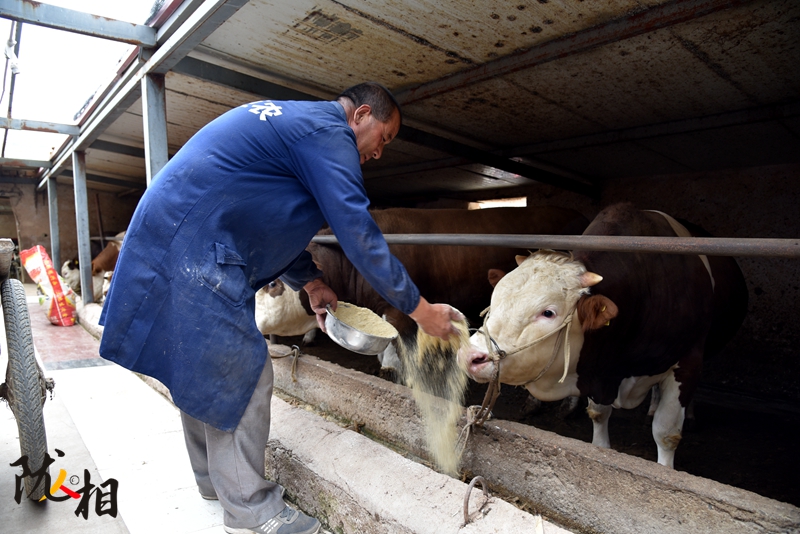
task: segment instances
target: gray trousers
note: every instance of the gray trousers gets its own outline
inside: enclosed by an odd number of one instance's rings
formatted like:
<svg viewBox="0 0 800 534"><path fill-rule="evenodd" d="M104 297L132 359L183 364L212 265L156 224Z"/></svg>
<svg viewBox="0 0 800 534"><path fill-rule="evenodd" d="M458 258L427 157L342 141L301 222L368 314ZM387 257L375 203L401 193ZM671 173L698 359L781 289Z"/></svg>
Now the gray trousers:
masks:
<svg viewBox="0 0 800 534"><path fill-rule="evenodd" d="M181 411L185 440L191 464L200 493L207 496L217 496L224 510L224 524L229 527L244 528L258 526L280 513L285 506L281 496L281 487L265 479L265 449L268 441L270 421L270 404L273 388L273 372L271 359L268 358L252 397L237 428L231 433L219 430L192 417Z"/></svg>

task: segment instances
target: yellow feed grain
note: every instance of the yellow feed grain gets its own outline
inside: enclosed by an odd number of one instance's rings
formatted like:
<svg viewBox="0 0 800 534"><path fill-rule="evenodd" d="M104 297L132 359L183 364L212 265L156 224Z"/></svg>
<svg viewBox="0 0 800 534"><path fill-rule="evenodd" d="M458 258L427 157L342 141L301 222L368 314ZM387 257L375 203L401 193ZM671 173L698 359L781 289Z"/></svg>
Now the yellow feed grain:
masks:
<svg viewBox="0 0 800 534"><path fill-rule="evenodd" d="M379 337L390 338L397 336L398 332L392 325L370 310L366 308L359 307L345 302L339 302L336 309L333 313L335 317L345 324L367 334Z"/></svg>
<svg viewBox="0 0 800 534"><path fill-rule="evenodd" d="M458 331L458 335L452 336L446 341L441 338L430 336L419 329L415 340L406 340L399 338L398 349L403 365L403 380L410 387L425 424L427 445L432 458L443 472L457 477L460 455L456 448L459 433L458 422L462 415L464 395L468 381L466 372L458 361L457 355L459 348L469 344L469 334L467 322L452 322Z"/></svg>

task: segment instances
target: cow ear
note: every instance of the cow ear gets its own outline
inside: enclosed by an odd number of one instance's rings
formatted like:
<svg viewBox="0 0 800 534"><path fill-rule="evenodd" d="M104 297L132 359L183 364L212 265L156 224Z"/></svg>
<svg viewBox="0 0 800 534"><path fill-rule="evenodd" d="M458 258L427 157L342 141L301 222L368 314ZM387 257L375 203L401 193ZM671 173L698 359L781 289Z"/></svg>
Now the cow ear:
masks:
<svg viewBox="0 0 800 534"><path fill-rule="evenodd" d="M530 256L516 255L515 258L516 262L518 266L528 258Z"/></svg>
<svg viewBox="0 0 800 534"><path fill-rule="evenodd" d="M497 283L507 274L503 271L498 269L488 269L488 280L490 284L493 288L496 287Z"/></svg>
<svg viewBox="0 0 800 534"><path fill-rule="evenodd" d="M594 330L610 325L610 320L614 318L618 315L618 308L615 303L608 298L602 295L582 296L576 307L583 332Z"/></svg>

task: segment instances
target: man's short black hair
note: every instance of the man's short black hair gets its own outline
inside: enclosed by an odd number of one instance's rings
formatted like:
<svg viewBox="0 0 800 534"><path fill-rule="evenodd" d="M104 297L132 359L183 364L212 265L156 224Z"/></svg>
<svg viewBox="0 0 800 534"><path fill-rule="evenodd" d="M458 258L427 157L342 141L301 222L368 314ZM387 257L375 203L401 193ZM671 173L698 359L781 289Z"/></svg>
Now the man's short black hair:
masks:
<svg viewBox="0 0 800 534"><path fill-rule="evenodd" d="M368 104L371 108L373 114L377 120L384 123L389 121L395 109L399 112L402 124L402 112L400 104L388 89L380 83L374 82L366 82L350 87L341 93L338 98L345 97L351 100L355 104L356 108L364 104Z"/></svg>

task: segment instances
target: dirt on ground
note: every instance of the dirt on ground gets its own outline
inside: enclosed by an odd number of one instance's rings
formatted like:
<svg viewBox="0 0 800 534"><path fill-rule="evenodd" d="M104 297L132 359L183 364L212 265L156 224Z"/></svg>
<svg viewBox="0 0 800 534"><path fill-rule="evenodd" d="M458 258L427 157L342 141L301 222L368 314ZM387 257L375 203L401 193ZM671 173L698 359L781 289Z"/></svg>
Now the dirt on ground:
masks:
<svg viewBox="0 0 800 534"><path fill-rule="evenodd" d="M695 401L694 406L694 419L686 421L682 440L676 452L675 469L753 492L772 499L800 506L800 461L795 451L800 437L800 413L766 413L754 403L751 410L721 406L717 404ZM586 442L592 441L592 425L586 413L587 399L580 398L574 411L566 413L563 402L544 402L533 412L527 389L504 384L493 411L494 418L518 422ZM648 417L649 399L633 410L615 410L609 422L611 446L618 451L656 462L657 453L651 432L652 417ZM301 347L304 352L344 367L389 380L395 379L391 374L382 373L377 357L361 355L345 350L320 333L313 345ZM471 382L464 405L481 405L487 386ZM278 342L289 345L302 343L299 338L278 338Z"/></svg>

